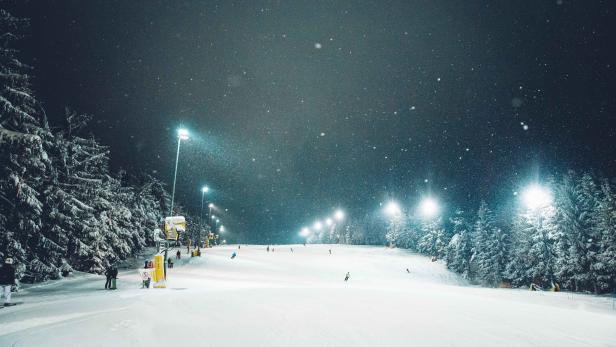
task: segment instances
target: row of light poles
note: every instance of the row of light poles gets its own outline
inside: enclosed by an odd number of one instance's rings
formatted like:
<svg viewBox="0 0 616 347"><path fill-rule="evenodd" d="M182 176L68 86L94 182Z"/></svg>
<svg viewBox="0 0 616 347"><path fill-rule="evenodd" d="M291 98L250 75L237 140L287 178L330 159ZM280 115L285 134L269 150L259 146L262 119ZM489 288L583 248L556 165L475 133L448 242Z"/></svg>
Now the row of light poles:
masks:
<svg viewBox="0 0 616 347"><path fill-rule="evenodd" d="M179 158L180 154L181 142L189 139L190 138L188 130L184 128L180 128L177 132L178 141L177 144L176 158L175 165L170 208L169 215L172 216L174 207L176 186ZM208 203L208 224L211 228L213 222L215 225L215 231L218 227L218 232L224 232L225 230L223 225L221 224L219 229L217 224L220 223L220 219L212 215L212 210L216 206L212 203ZM201 199L200 222L203 226L203 211L205 200L205 195L210 192L210 188L206 185L201 188Z"/></svg>
<svg viewBox="0 0 616 347"><path fill-rule="evenodd" d="M541 219L542 209L551 206L553 199L551 191L549 189L538 184L531 184L522 191L521 197L521 201L530 213L534 214L539 221ZM432 220L440 215L441 210L441 206L438 200L430 195L422 199L417 206L417 213L425 220ZM333 216L325 219L324 221L320 220L315 221L312 227L303 227L299 233L299 235L305 238L309 237L314 233L318 233L323 229L324 225L329 226L334 225L334 220L340 221L344 218L344 214L341 210L337 210ZM395 226L404 216L403 210L399 203L395 201L389 201L383 207L383 213L390 218L391 223Z"/></svg>
<svg viewBox="0 0 616 347"><path fill-rule="evenodd" d="M319 220L315 221L312 228L308 227L303 227L299 233L299 235L307 239L313 232L317 233L321 232L324 226L329 227L332 233L338 223L344 220L345 216L344 212L339 209L334 212L333 216L326 217L323 221Z"/></svg>

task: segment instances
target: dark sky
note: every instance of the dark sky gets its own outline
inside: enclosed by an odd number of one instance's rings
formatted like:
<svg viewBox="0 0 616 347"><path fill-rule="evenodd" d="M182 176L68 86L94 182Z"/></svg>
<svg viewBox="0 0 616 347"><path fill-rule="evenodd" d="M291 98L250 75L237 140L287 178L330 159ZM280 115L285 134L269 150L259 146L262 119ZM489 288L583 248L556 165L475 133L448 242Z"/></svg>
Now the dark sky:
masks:
<svg viewBox="0 0 616 347"><path fill-rule="evenodd" d="M171 184L176 144L176 129L184 124L194 136L182 145L177 189L180 202L198 211L202 183L214 187L213 200L231 211L227 217L230 232L282 241L295 236L300 227L340 206L355 215L376 210L381 202L393 196L410 206L423 194L436 195L450 210L457 206L474 209L482 197L497 204L532 179L567 169L594 169L610 177L616 177L615 25L613 1L530 1L179 1L41 0L19 5L16 13L32 19L31 37L24 43L24 59L36 67L35 88L53 122L58 122L65 105L96 116L91 131L112 149L113 168L148 172Z"/></svg>

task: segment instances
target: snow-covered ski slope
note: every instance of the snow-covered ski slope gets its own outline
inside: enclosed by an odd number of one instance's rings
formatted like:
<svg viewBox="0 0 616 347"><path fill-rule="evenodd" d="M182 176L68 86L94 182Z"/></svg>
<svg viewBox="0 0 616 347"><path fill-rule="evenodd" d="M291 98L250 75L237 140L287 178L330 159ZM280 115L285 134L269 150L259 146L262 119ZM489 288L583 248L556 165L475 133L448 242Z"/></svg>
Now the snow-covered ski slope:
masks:
<svg viewBox="0 0 616 347"><path fill-rule="evenodd" d="M0 346L339 346L616 346L616 308L612 298L568 293L533 292L524 290L490 289L471 286L445 269L442 262L431 262L428 258L403 251L375 247L312 245L274 246L274 252L266 252L265 246L227 246L206 250L202 258L195 258L169 271L169 288L142 290L136 270L121 272L117 291L103 291L104 279L98 276L86 275L32 287L13 297L20 305L0 310ZM348 283L343 280L347 271L351 273ZM233 250L239 253L235 259L229 259Z"/></svg>

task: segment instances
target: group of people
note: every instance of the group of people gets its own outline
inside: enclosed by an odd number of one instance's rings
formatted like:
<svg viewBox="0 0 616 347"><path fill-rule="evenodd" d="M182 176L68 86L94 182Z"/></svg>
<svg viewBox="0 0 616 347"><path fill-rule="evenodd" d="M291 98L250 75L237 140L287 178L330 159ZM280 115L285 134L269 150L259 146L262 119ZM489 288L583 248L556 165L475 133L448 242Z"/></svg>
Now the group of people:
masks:
<svg viewBox="0 0 616 347"><path fill-rule="evenodd" d="M4 296L4 307L16 305L11 302L11 295L13 288L16 284L16 276L15 269L13 265L13 259L9 257L5 259L4 263L0 269L0 288L2 289L0 293L0 297Z"/></svg>
<svg viewBox="0 0 616 347"><path fill-rule="evenodd" d="M108 289L113 290L117 289L116 282L118 274L118 270L116 266L114 265L110 265L106 270L104 274L105 274L106 278L105 289Z"/></svg>

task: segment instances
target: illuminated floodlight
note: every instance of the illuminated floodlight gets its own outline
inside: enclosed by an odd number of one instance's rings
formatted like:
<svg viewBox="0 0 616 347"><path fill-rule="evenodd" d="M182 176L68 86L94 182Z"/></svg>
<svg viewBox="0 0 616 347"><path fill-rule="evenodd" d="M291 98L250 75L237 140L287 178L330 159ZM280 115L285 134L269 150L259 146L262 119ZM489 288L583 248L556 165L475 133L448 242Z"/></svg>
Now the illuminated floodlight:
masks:
<svg viewBox="0 0 616 347"><path fill-rule="evenodd" d="M224 225L221 225L219 229L220 232L224 232L225 230Z"/></svg>
<svg viewBox="0 0 616 347"><path fill-rule="evenodd" d="M215 205L213 203L209 203L208 206L210 208L214 208Z"/></svg>
<svg viewBox="0 0 616 347"><path fill-rule="evenodd" d="M189 137L189 133L187 129L181 128L179 129L178 130L178 137L182 140L187 140Z"/></svg>
<svg viewBox="0 0 616 347"><path fill-rule="evenodd" d="M207 185L203 187L202 190L203 193L207 193L209 191L209 187Z"/></svg>
<svg viewBox="0 0 616 347"><path fill-rule="evenodd" d="M310 229L306 227L305 227L303 228L302 228L300 232L300 236L305 237L309 236L310 234Z"/></svg>
<svg viewBox="0 0 616 347"><path fill-rule="evenodd" d="M318 231L320 231L322 228L322 223L320 221L316 221L313 226L314 229Z"/></svg>
<svg viewBox="0 0 616 347"><path fill-rule="evenodd" d="M439 211L439 205L437 201L433 198L427 197L429 198L424 198L421 202L419 206L419 211L423 217L427 218L431 218L437 215Z"/></svg>
<svg viewBox="0 0 616 347"><path fill-rule="evenodd" d="M212 220L215 220L216 218L215 214L214 216L213 214L211 217Z"/></svg>
<svg viewBox="0 0 616 347"><path fill-rule="evenodd" d="M332 226L333 224L333 220L331 218L327 218L325 222L327 226Z"/></svg>
<svg viewBox="0 0 616 347"><path fill-rule="evenodd" d="M341 210L336 210L334 214L334 218L338 221L342 221L343 220L345 216L343 211Z"/></svg>
<svg viewBox="0 0 616 347"><path fill-rule="evenodd" d="M387 203L384 209L384 211L388 216L393 217L399 217L401 214L401 209L397 202L392 201Z"/></svg>
<svg viewBox="0 0 616 347"><path fill-rule="evenodd" d="M552 202L552 194L548 189L537 184L533 184L528 187L522 192L521 196L522 200L526 207L532 210L540 208L549 206Z"/></svg>

